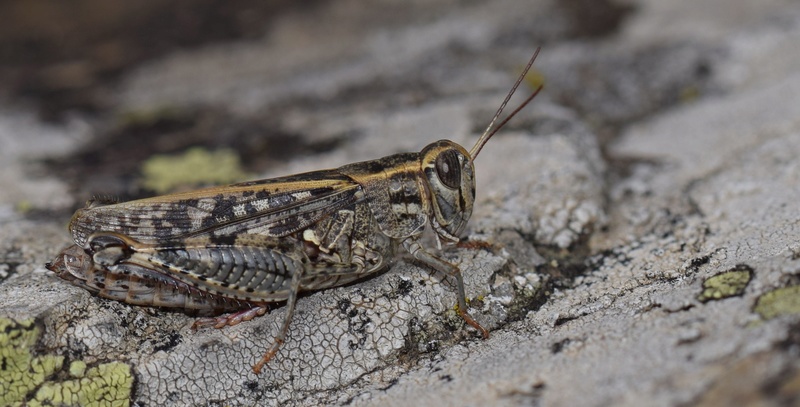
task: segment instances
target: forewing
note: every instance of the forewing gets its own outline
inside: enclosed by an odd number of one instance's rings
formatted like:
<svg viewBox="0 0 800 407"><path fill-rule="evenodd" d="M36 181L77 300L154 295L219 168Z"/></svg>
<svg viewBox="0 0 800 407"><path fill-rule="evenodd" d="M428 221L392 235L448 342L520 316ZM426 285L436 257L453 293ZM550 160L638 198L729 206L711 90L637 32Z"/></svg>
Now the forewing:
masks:
<svg viewBox="0 0 800 407"><path fill-rule="evenodd" d="M284 177L249 182L157 197L110 205L84 208L76 212L70 223L70 230L76 244L84 247L90 235L96 232L116 232L130 237L140 242L156 244L190 238L207 237L218 240L223 243L238 234L250 234L279 237L293 233L321 220L334 211L357 203L365 198L361 186L350 178L333 170L325 170Z"/></svg>

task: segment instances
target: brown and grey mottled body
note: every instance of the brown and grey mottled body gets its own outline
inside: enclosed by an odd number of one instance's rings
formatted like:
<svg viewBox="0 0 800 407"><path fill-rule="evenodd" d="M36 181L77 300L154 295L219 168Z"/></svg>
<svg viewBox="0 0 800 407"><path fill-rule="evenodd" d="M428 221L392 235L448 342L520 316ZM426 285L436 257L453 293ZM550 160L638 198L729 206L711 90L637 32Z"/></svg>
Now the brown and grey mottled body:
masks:
<svg viewBox="0 0 800 407"><path fill-rule="evenodd" d="M57 276L102 297L136 305L165 307L197 311L196 315L213 315L225 312L232 312L261 306L262 305L208 293L197 289L190 285L147 267L142 267L126 263L122 263L109 266L98 266L93 260L91 255L77 245L72 245L63 251L52 263L48 263L48 268L55 272Z"/></svg>
<svg viewBox="0 0 800 407"><path fill-rule="evenodd" d="M441 244L457 242L471 215L475 196L474 159L482 147L504 122L491 132L494 122L524 76L523 72L485 132L470 153L449 139L432 143L418 153L403 153L332 169L121 203L92 202L74 214L69 227L76 245L65 250L48 268L67 280L101 296L140 305L170 306L203 311L245 309L231 317L221 318L212 324L218 327L254 317L270 302L287 301L286 318L271 348L252 369L257 373L275 354L285 339L299 292L340 286L382 270L392 259L400 246L417 260L456 279L458 311L462 318L488 338L488 332L468 314L461 270L427 250L419 241L428 224ZM509 118L538 94L538 88ZM228 308L228 302L242 305Z"/></svg>

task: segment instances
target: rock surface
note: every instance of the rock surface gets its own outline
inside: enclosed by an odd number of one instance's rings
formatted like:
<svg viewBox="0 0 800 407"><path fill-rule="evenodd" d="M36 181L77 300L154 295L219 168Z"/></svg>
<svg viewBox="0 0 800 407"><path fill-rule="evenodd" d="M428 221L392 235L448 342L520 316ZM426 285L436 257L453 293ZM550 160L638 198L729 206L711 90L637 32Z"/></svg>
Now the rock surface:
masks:
<svg viewBox="0 0 800 407"><path fill-rule="evenodd" d="M32 406L55 392L90 400L127 400L138 405L795 405L800 402L800 8L791 1L700 0L695 2L605 1L381 2L365 8L359 1L341 0L317 4L308 11L287 11L261 40L219 44L177 52L135 68L123 76L114 99L113 114L162 115L189 110L285 135L286 144L304 143L299 153L276 158L259 171L260 178L336 166L402 151L419 151L426 144L445 137L470 148L511 85L518 69L540 44L543 48L532 81L544 80L546 90L486 146L477 160L478 197L465 242L442 253L463 270L472 314L492 332L488 341L463 324L452 308L456 300L453 283L417 264L401 258L385 274L342 288L308 294L299 301L287 343L259 377L249 369L269 345L283 320L285 308L231 328L191 331L194 317L99 299L58 279L42 266L71 241L63 229L73 209L88 197L85 185L109 186L121 179L128 183L112 191L90 190L88 194L124 194L135 188L135 176L104 178L105 170L69 174L46 171L46 159L76 160L86 150L115 136L113 118L77 115L59 124L44 124L24 105L8 101L0 108L0 405L27 402ZM200 124L194 128L219 131L209 137L249 130ZM156 142L167 145L177 132L164 132Z"/></svg>

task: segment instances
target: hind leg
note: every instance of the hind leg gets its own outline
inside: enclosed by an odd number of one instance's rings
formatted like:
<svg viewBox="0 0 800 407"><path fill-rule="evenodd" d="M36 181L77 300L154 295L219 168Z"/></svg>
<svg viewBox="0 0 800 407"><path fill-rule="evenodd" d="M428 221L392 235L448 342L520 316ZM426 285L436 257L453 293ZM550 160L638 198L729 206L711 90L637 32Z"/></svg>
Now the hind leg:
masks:
<svg viewBox="0 0 800 407"><path fill-rule="evenodd" d="M264 366L273 358L285 341L286 336L295 310L296 302L298 297L301 279L302 279L301 273L294 273L289 290L289 295L287 299L286 314L283 324L270 348L252 368L255 374L259 374Z"/></svg>
<svg viewBox="0 0 800 407"><path fill-rule="evenodd" d="M244 310L242 310L229 314L211 318L203 318L196 320L192 326L193 330L210 326L217 329L227 326L234 326L244 321L248 321L258 316L263 316L269 311L269 307L265 304L258 304L251 308Z"/></svg>

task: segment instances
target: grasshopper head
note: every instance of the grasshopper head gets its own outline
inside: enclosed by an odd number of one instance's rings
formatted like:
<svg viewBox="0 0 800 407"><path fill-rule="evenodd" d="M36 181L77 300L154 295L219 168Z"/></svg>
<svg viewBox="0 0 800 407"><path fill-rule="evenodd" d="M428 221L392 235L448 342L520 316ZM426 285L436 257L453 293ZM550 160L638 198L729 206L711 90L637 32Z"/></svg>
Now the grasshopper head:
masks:
<svg viewBox="0 0 800 407"><path fill-rule="evenodd" d="M421 168L426 178L431 194L432 215L431 220L431 225L438 236L446 241L457 242L471 215L475 196L474 166L469 154L463 147L449 140L441 140L425 147L420 154L421 160Z"/></svg>
<svg viewBox="0 0 800 407"><path fill-rule="evenodd" d="M52 263L47 263L45 267L49 270L54 272L60 278L70 281L79 281L86 280L87 272L92 268L93 264L91 256L86 253L83 249L76 245L72 245L61 252Z"/></svg>
<svg viewBox="0 0 800 407"><path fill-rule="evenodd" d="M425 147L420 154L421 158L421 168L425 175L431 194L432 214L430 222L438 237L447 241L457 242L471 215L475 196L474 160L488 140L537 95L543 89L541 85L495 128L495 122L531 67L539 52L538 48L515 83L488 126L475 145L469 152L459 145L449 140L441 140Z"/></svg>

